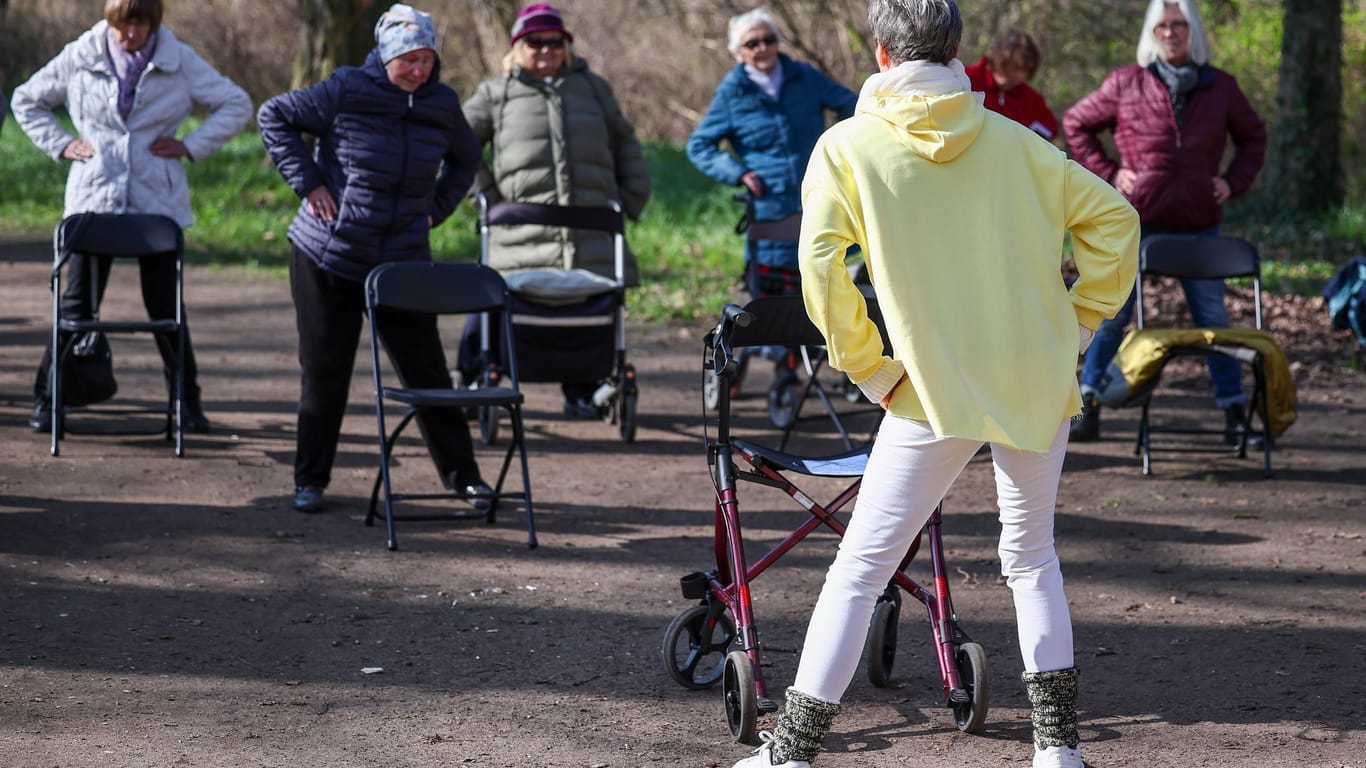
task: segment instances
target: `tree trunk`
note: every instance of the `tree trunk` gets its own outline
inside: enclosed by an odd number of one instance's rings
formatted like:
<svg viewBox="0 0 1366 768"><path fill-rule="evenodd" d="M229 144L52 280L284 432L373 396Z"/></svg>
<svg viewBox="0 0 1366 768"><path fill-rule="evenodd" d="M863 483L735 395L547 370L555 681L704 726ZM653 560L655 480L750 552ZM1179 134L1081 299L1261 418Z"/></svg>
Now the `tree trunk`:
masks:
<svg viewBox="0 0 1366 768"><path fill-rule="evenodd" d="M1290 217L1320 214L1342 204L1344 191L1339 163L1340 152L1342 95L1342 0L1284 0L1284 22L1277 102L1278 116L1269 146L1269 162L1265 188L1279 211Z"/></svg>
<svg viewBox="0 0 1366 768"><path fill-rule="evenodd" d="M292 87L298 88L323 79L340 66L362 64L366 55L374 46L374 26L385 6L370 0L298 0L300 40L293 71Z"/></svg>

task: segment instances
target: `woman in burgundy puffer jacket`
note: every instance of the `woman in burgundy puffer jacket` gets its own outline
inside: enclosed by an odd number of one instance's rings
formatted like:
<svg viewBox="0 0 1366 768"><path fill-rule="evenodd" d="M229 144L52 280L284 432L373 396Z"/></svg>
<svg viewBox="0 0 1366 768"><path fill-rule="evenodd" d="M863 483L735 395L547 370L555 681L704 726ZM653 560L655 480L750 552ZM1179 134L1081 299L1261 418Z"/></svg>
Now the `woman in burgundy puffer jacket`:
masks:
<svg viewBox="0 0 1366 768"><path fill-rule="evenodd" d="M1111 73L1099 89L1082 99L1064 116L1064 131L1076 160L1124 193L1140 215L1144 235L1163 233L1217 234L1226 200L1248 191L1263 163L1266 140L1265 126L1229 74L1209 65L1209 46L1192 0L1150 0L1137 50L1137 63ZM1101 324L1087 353L1081 379L1083 417L1072 424L1071 439L1077 442L1099 438L1099 392L1102 375L1119 347L1133 311L1133 295L1121 312ZM1182 285L1194 323L1202 327L1228 327L1222 280L1182 280ZM1217 405L1225 411L1231 437L1236 442L1235 426L1242 423L1243 398L1238 362L1224 358L1208 360ZM1098 134L1110 129L1120 159L1107 155ZM1220 167L1229 137L1236 147L1230 164L1221 174Z"/></svg>

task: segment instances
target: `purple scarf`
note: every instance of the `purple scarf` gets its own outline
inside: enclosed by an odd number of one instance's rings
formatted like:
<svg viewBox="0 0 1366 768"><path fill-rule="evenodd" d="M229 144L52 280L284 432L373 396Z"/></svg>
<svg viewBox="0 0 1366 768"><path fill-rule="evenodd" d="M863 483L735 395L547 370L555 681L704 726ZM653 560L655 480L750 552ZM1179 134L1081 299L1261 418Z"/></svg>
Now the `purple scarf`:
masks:
<svg viewBox="0 0 1366 768"><path fill-rule="evenodd" d="M107 53L110 64L113 68L119 84L117 106L120 115L126 122L133 105L137 86L144 71L150 62L156 50L159 35L153 32L141 48L133 52L126 51L114 40L114 31L110 29L107 36Z"/></svg>

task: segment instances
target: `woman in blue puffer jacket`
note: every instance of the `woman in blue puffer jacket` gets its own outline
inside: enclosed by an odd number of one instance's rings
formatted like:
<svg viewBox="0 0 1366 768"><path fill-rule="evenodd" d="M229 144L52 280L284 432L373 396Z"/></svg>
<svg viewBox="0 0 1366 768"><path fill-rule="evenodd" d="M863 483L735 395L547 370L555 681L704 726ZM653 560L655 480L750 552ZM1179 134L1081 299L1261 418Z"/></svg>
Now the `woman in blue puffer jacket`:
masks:
<svg viewBox="0 0 1366 768"><path fill-rule="evenodd" d="M430 261L429 231L449 217L470 187L480 162L480 147L463 115L456 92L440 82L435 31L429 15L397 3L382 15L375 30L377 45L361 67L341 67L324 82L271 98L257 115L263 140L280 173L303 201L289 229L291 287L296 310L302 378L295 461L295 510L320 511L334 461L365 310L363 281L373 267L389 261ZM406 388L448 388L452 385L434 315L390 314L380 319L380 336ZM467 423L458 412L435 411L417 419L442 482L469 494L476 509L487 510L491 491L480 476ZM317 138L316 152L310 152L304 135Z"/></svg>
<svg viewBox="0 0 1366 768"><path fill-rule="evenodd" d="M753 214L757 221L777 221L801 210L800 187L812 149L827 126L827 109L843 120L853 114L858 95L807 63L796 61L779 51L780 35L775 18L762 7L733 17L728 24L728 48L738 62L719 83L708 111L686 143L687 157L700 171L722 184L743 185L754 200ZM755 289L759 271L779 270L795 276L797 268L796 242L760 240L756 249L746 254L746 284ZM761 293L788 293L796 286L787 289L765 290Z"/></svg>

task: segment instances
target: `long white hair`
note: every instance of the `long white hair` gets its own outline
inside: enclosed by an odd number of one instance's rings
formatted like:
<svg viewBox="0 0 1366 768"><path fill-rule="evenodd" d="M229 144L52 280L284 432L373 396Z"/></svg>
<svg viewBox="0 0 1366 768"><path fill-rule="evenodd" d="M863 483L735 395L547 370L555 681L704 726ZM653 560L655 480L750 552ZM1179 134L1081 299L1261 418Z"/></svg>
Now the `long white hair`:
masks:
<svg viewBox="0 0 1366 768"><path fill-rule="evenodd" d="M1188 24L1189 32L1188 55L1190 61L1198 66L1208 64L1210 59L1210 46L1197 9L1193 0L1150 0L1138 42L1136 56L1138 65L1146 67L1157 59L1164 59L1162 47L1153 29L1162 21L1166 5L1177 5Z"/></svg>

